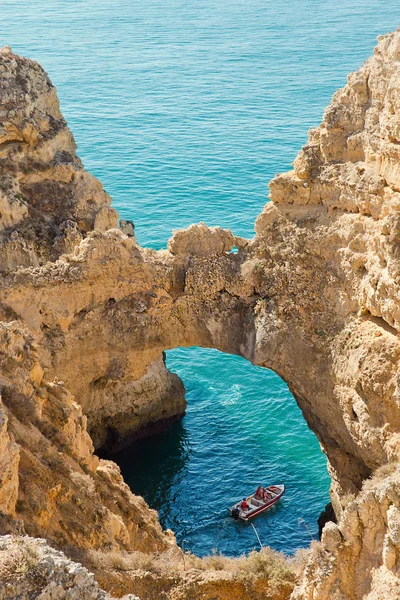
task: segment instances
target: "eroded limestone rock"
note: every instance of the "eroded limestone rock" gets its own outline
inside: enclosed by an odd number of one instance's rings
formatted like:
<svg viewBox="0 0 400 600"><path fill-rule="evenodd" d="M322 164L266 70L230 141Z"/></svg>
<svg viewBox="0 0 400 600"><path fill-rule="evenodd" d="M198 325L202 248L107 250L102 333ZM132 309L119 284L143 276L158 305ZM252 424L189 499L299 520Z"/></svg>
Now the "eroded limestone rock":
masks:
<svg viewBox="0 0 400 600"><path fill-rule="evenodd" d="M348 504L338 525L331 523L325 526L320 547L314 548L301 585L297 587L291 596L292 600L309 600L331 598L361 598L366 600L397 599L400 595L399 529L400 525L399 503L400 499L400 469L393 464L391 474L386 477L378 471L371 481L367 481L362 492Z"/></svg>
<svg viewBox="0 0 400 600"><path fill-rule="evenodd" d="M65 233L66 223L72 222L83 235L94 227L104 230L117 226L117 213L110 205L111 199L104 191L100 182L82 168L82 164L76 154L76 144L60 110L55 88L42 68L36 62L14 55L7 46L0 53L0 161L1 167L0 190L0 272L5 273L22 266L37 266L73 250Z"/></svg>
<svg viewBox="0 0 400 600"><path fill-rule="evenodd" d="M203 222L198 225L192 225L187 229L176 231L168 243L168 249L172 254L182 256L202 256L219 255L231 251L235 243L235 239L232 233L228 230L221 229L220 227L207 227Z"/></svg>

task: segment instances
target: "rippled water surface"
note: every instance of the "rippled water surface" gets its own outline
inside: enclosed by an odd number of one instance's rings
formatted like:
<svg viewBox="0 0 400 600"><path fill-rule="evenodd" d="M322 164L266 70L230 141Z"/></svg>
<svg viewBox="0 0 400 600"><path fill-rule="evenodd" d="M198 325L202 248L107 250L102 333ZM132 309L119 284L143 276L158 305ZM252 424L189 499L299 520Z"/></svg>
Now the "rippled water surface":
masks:
<svg viewBox="0 0 400 600"><path fill-rule="evenodd" d="M377 35L396 28L400 21L399 0L342 0L339 4L318 0L112 0L1 0L0 43L10 45L14 51L38 60L45 67L58 89L62 109L75 136L85 166L100 178L122 216L134 220L139 243L157 248L165 247L172 229L200 221L230 227L238 235L252 236L254 220L266 201L268 180L278 172L287 170L306 138L308 128L318 124L334 90L346 82L346 74L359 66L370 54ZM226 507L261 482L284 481L289 488L282 503L255 522L262 541L289 553L309 542L310 535L300 517L316 535L316 516L328 499L328 479L325 460L284 383L268 371L254 367L239 358L199 349L178 349L168 353L168 365L182 377L188 390L189 409L186 418L162 436L139 443L119 457L129 484L159 510L163 524L172 528L189 549L202 555L213 549L236 555L258 545L252 527L229 520Z"/></svg>

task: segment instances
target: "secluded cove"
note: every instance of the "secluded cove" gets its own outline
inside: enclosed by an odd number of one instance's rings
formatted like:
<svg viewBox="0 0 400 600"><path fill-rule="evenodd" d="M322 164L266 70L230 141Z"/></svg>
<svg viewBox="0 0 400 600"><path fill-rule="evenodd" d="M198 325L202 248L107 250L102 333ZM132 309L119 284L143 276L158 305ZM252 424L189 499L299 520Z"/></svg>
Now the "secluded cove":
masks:
<svg viewBox="0 0 400 600"><path fill-rule="evenodd" d="M120 465L125 479L135 493L142 495L152 508L158 509L162 525L174 531L180 544L185 540L185 547L200 556L216 551L235 556L257 547L258 543L251 524L232 521L227 509L236 500L255 489L258 484L286 483L287 490L283 500L263 516L258 517L254 522L263 544L288 553L309 544L313 535L317 539L317 518L329 500L329 480L325 457L314 434L309 430L300 410L287 387L277 375L270 371L252 365L242 358L200 348L178 349L167 352L167 366L182 378L187 390L188 408L186 417L163 434L140 441L112 458Z"/></svg>

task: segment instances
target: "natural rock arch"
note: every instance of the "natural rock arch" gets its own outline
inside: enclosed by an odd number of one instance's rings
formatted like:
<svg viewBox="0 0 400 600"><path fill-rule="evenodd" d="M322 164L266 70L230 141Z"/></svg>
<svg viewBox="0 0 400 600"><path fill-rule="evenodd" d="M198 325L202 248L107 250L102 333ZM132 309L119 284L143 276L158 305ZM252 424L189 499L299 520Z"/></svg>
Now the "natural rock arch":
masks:
<svg viewBox="0 0 400 600"><path fill-rule="evenodd" d="M170 415L182 409L182 392L177 381L166 374L161 362L161 351L180 345L208 346L244 356L252 362L275 370L287 383L328 455L337 489L354 490L373 469L398 456L399 405L396 399L397 307L394 298L397 257L396 170L387 166L397 158L394 143L386 142L391 123L377 130L377 115L393 110L392 84L396 77L397 37L383 39L376 54L334 98L319 129L311 131L309 143L295 161L295 171L279 176L271 182L271 200L256 223L256 237L251 241L236 238L229 232L200 225L174 235L167 252L139 248L132 237L112 228L116 217L99 183L82 169L71 135L61 115L54 89L38 65L3 50L2 60L11 80L3 98L11 113L5 117L2 143L4 186L1 243L3 280L1 299L6 311L26 323L39 346L44 373L62 378L82 404L95 440L101 444L101 414L125 421L133 397L150 398L152 384L160 414ZM382 384L370 384L374 366L379 370ZM31 95L18 97L22 82ZM145 424L138 415L131 429ZM240 252L228 254L235 244ZM32 174L32 164L40 175ZM32 304L31 295L40 300Z"/></svg>
<svg viewBox="0 0 400 600"><path fill-rule="evenodd" d="M321 260L317 243L327 251L325 225L321 227L316 217L314 227L288 219L281 209L271 204L267 208L271 221L268 232L235 254L228 254L225 250L205 256L180 254L176 239L172 245L174 252L141 249L116 230L88 235L73 258L67 257L54 265L48 275L43 269L21 273L7 291L7 306L27 324L38 343L41 362L46 374L62 379L80 402L89 419L89 430L101 446L103 430L110 426L124 436L147 423L135 413L135 395L146 406L145 417L148 422L152 401L156 418L168 418L183 409L182 391L176 378L169 376L162 365L162 350L179 346L203 346L241 355L254 363L274 370L287 382L309 425L315 432L327 454L335 484L347 492L356 490L371 471L394 457L395 446L385 446L381 438L387 439L389 416L397 414L394 402L388 402L375 413L376 424L369 432L369 439L357 440L364 435L357 412L361 396L356 390L369 391L370 419L377 392L366 388L376 364L382 370L383 392L393 386L395 364L385 357L398 353L398 341L391 329L370 316L356 314L350 299L345 296L338 265ZM210 229L190 228L186 233L193 245ZM41 300L36 304L28 303L34 288ZM210 231L217 239L226 232ZM60 278L58 286L54 286L55 271ZM320 219L325 219L326 209L321 209ZM339 250L333 246L330 251L334 256Z"/></svg>

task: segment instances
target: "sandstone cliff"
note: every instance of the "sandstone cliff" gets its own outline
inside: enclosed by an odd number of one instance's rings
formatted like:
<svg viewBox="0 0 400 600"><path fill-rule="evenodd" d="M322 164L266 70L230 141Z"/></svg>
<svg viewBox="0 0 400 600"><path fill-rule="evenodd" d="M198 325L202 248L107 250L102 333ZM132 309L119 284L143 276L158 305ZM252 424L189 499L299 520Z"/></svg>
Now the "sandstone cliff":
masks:
<svg viewBox="0 0 400 600"><path fill-rule="evenodd" d="M60 112L56 91L46 74L37 63L12 54L10 48L6 47L1 50L1 71L0 155L1 167L0 198L0 267L2 274L24 266L36 266L58 258L62 253L70 251L86 232L94 227L105 230L117 224L117 212L109 206L111 200L97 180L83 169L82 164L76 154L76 144Z"/></svg>
<svg viewBox="0 0 400 600"><path fill-rule="evenodd" d="M365 482L363 491L354 499L350 499L338 525L330 522L324 528L320 547L314 548L301 583L292 594L292 600L336 599L359 598L366 600L400 599L399 554L400 512L399 508L400 490L400 469L393 464L389 469L384 466L372 479Z"/></svg>
<svg viewBox="0 0 400 600"><path fill-rule="evenodd" d="M2 178L0 249L2 278L0 292L3 343L1 372L2 406L0 441L2 449L0 500L10 529L22 521L29 534L45 536L60 546L165 550L173 544L144 503L130 494L112 463L99 461L92 454L91 438L97 447L114 449L139 434L143 427L184 414L183 385L165 369L161 352L172 347L199 345L239 354L256 364L273 369L285 379L328 458L332 484L332 500L339 523L326 525L322 540L292 597L298 600L396 598L400 563L398 471L372 479L368 490L362 483L387 463L400 463L399 338L400 127L400 32L381 37L374 55L335 95L319 128L312 131L291 172L279 175L271 182L271 199L256 222L256 238L246 241L225 230L198 225L175 234L164 252L140 248L133 237L116 228L116 216L101 185L84 171L75 153L74 141L60 114L54 88L39 66L4 49L0 57L1 75L7 84L1 88ZM83 518L88 531L78 530Z"/></svg>

